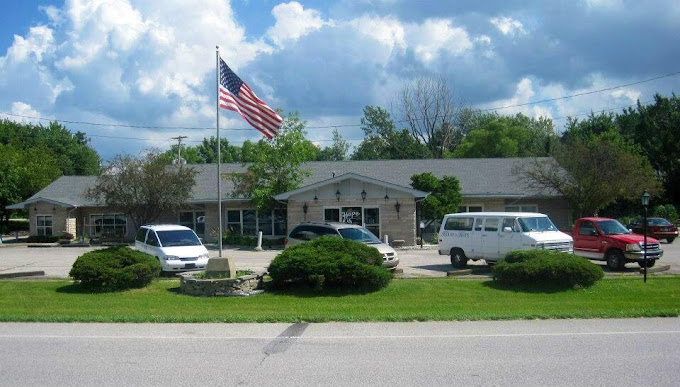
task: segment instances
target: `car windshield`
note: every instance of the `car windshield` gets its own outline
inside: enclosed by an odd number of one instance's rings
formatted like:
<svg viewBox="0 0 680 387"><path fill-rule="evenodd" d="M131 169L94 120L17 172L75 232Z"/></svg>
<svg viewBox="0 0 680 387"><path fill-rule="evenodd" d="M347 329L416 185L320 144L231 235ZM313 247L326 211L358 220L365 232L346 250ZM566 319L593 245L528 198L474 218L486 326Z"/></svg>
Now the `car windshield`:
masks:
<svg viewBox="0 0 680 387"><path fill-rule="evenodd" d="M553 224L549 218L544 216L545 217L523 217L518 219L523 231L526 232L539 231L537 232L552 231L558 231L557 227Z"/></svg>
<svg viewBox="0 0 680 387"><path fill-rule="evenodd" d="M344 228L338 230L343 238L370 244L376 244L381 242L377 237L365 228Z"/></svg>
<svg viewBox="0 0 680 387"><path fill-rule="evenodd" d="M201 242L193 231L189 230L170 230L166 231L157 231L157 234L163 247L182 246L197 246L201 245Z"/></svg>
<svg viewBox="0 0 680 387"><path fill-rule="evenodd" d="M629 233L628 229L616 220L608 220L602 221L597 222L597 226L604 235L616 235L627 234Z"/></svg>
<svg viewBox="0 0 680 387"><path fill-rule="evenodd" d="M648 225L657 226L667 226L671 225L671 223L665 219L661 218L650 218L652 219L648 219Z"/></svg>

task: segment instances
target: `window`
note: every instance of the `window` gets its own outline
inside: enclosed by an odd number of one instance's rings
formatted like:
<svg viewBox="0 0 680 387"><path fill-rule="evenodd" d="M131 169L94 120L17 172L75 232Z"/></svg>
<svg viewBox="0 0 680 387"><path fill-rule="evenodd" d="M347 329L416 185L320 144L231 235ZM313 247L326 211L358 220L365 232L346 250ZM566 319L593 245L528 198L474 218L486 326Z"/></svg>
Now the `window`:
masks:
<svg viewBox="0 0 680 387"><path fill-rule="evenodd" d="M474 218L470 217L451 217L447 219L445 226L445 230L471 231L473 226Z"/></svg>
<svg viewBox="0 0 680 387"><path fill-rule="evenodd" d="M596 231L593 223L588 221L584 221L581 225L579 229L579 235L590 236L592 236L595 232Z"/></svg>
<svg viewBox="0 0 680 387"><path fill-rule="evenodd" d="M90 236L123 238L127 232L127 219L125 215L121 214L105 214L101 215L90 215Z"/></svg>
<svg viewBox="0 0 680 387"><path fill-rule="evenodd" d="M155 232L153 231L149 231L147 236L146 243L147 245L154 246L160 246L158 239Z"/></svg>
<svg viewBox="0 0 680 387"><path fill-rule="evenodd" d="M494 232L498 231L499 219L497 218L487 218L484 227L484 231L494 231Z"/></svg>
<svg viewBox="0 0 680 387"><path fill-rule="evenodd" d="M227 232L245 235L256 235L258 231L262 231L264 236L279 236L286 235L287 229L287 214L286 209L274 209L273 211L260 214L255 210L226 210L226 226Z"/></svg>
<svg viewBox="0 0 680 387"><path fill-rule="evenodd" d="M458 212L483 212L483 206L481 205L461 205L463 206L459 206L459 208Z"/></svg>
<svg viewBox="0 0 680 387"><path fill-rule="evenodd" d="M179 213L179 224L186 227L190 228L195 231L196 234L201 235L205 233L205 211L183 211Z"/></svg>
<svg viewBox="0 0 680 387"><path fill-rule="evenodd" d="M506 227L509 227L512 231L513 232L519 232L520 230L519 226L518 224L514 218L504 218L503 221L502 226L502 230L505 230Z"/></svg>
<svg viewBox="0 0 680 387"><path fill-rule="evenodd" d="M53 235L52 216L48 215L44 216L38 215L36 218L36 234L39 236L49 236Z"/></svg>
<svg viewBox="0 0 680 387"><path fill-rule="evenodd" d="M364 208L364 227L367 229L377 237L380 238L380 223L379 208Z"/></svg>
<svg viewBox="0 0 680 387"><path fill-rule="evenodd" d="M341 222L349 224L363 225L362 208L360 207L342 207L341 216Z"/></svg>
<svg viewBox="0 0 680 387"><path fill-rule="evenodd" d="M137 233L135 239L137 241L144 243L147 231L147 229L145 228L140 228Z"/></svg>
<svg viewBox="0 0 680 387"><path fill-rule="evenodd" d="M325 209L324 210L324 221L329 222L340 222L340 209L338 208L327 208Z"/></svg>
<svg viewBox="0 0 680 387"><path fill-rule="evenodd" d="M474 226L474 230L476 231L480 231L482 230L483 218L476 218L475 221Z"/></svg>
<svg viewBox="0 0 680 387"><path fill-rule="evenodd" d="M325 235L337 236L338 234L335 230L330 228L317 226L307 225L302 225L295 228L291 233L290 238L308 241L319 237Z"/></svg>
<svg viewBox="0 0 680 387"><path fill-rule="evenodd" d="M505 206L505 212L538 212L538 208L537 205L516 205L512 206Z"/></svg>

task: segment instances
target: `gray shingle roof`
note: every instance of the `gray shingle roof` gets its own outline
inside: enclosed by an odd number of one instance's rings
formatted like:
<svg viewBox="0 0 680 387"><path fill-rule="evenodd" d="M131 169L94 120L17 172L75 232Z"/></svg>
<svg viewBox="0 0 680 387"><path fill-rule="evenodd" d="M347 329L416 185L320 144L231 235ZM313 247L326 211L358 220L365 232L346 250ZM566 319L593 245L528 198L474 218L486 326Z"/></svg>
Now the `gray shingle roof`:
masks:
<svg viewBox="0 0 680 387"><path fill-rule="evenodd" d="M354 173L378 180L410 188L411 175L431 171L436 177L455 176L461 181L463 196L557 196L553 194L546 195L528 190L513 172L515 166L528 163L532 159L520 158L498 158L496 159L443 159L397 160L345 161L309 162L301 166L311 171L311 176L304 179L303 186L330 179L333 172L338 176L348 173ZM53 200L77 206L95 206L96 204L84 198L83 193L96 182L96 176L62 176L32 197ZM215 164L187 165L198 170L192 196L192 202L216 201L216 192L217 170ZM244 173L248 166L238 164L221 164L221 174ZM222 189L222 195L224 199L232 198L233 184L230 179L224 179ZM548 160L546 157L538 160Z"/></svg>

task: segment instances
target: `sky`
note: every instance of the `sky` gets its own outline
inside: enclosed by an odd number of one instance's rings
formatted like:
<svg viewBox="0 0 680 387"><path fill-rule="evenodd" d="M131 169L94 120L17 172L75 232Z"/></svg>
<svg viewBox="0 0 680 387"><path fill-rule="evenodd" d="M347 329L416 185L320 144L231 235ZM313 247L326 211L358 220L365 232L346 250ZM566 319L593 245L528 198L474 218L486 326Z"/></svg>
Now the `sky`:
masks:
<svg viewBox="0 0 680 387"><path fill-rule="evenodd" d="M680 2L676 0L492 0L482 1L330 0L326 1L214 0L25 0L0 2L0 117L26 122L47 124L50 119L62 120L71 131L84 131L105 161L120 153L137 154L151 148L168 149L180 134L190 146L215 133L215 47L219 45L221 58L271 107L298 113L308 123L307 137L321 146L329 146L334 126L354 146L364 137L359 125L365 105L382 106L399 119L398 96L405 85L421 77L445 77L456 99L464 106L512 114L551 117L560 131L570 115L581 119L592 111L620 112L624 107L651 101L655 93L666 95L680 91ZM263 137L232 111L220 111L221 135L237 146L247 139L256 141Z"/></svg>

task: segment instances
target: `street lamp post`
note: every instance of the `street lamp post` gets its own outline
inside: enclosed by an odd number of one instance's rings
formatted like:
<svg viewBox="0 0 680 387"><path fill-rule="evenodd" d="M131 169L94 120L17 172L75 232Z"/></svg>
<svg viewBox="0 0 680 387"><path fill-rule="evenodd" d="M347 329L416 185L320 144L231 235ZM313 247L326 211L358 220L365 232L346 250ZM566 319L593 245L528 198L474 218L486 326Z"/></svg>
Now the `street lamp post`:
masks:
<svg viewBox="0 0 680 387"><path fill-rule="evenodd" d="M642 196L642 205L644 209L644 240L643 253L644 281L646 284L647 276L647 218L647 214L650 197L649 191L645 190Z"/></svg>

